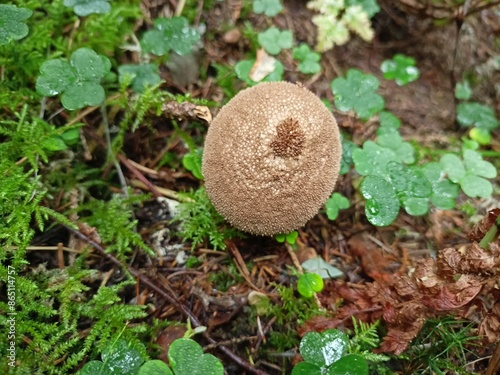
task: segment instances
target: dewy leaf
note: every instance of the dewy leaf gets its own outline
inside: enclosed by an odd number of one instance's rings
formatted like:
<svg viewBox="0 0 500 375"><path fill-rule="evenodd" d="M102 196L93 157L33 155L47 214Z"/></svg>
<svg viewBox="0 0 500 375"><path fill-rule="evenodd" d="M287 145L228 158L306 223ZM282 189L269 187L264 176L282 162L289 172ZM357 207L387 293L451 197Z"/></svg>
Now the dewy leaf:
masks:
<svg viewBox="0 0 500 375"><path fill-rule="evenodd" d="M115 375L109 367L105 364L103 362L94 360L94 361L87 362L78 373L78 375Z"/></svg>
<svg viewBox="0 0 500 375"><path fill-rule="evenodd" d="M368 375L369 371L368 364L365 358L360 355L356 354L349 354L344 356L330 366L328 370L328 375Z"/></svg>
<svg viewBox="0 0 500 375"><path fill-rule="evenodd" d="M460 103L457 107L457 120L460 125L466 127L474 126L485 129L490 130L495 129L499 127L499 123L494 112L493 107L474 102L469 103Z"/></svg>
<svg viewBox="0 0 500 375"><path fill-rule="evenodd" d="M353 164L353 159L352 155L354 150L357 148L355 144L351 141L346 140L344 137L341 137L342 147L342 157L341 161L340 174L345 174L349 172L352 164Z"/></svg>
<svg viewBox="0 0 500 375"><path fill-rule="evenodd" d="M170 369L165 362L164 362L160 360L149 360L142 365L137 375L173 375L172 371Z"/></svg>
<svg viewBox="0 0 500 375"><path fill-rule="evenodd" d="M305 297L309 298L313 296L315 292L319 292L323 289L324 285L323 279L315 273L304 273L299 277L297 285L297 289L300 294Z"/></svg>
<svg viewBox="0 0 500 375"><path fill-rule="evenodd" d="M137 373L145 359L139 350L135 345L143 345L135 342L133 343L120 338L114 344L107 347L103 350L102 357L102 361L111 369L113 374L128 374Z"/></svg>
<svg viewBox="0 0 500 375"><path fill-rule="evenodd" d="M105 93L100 81L105 74L109 72L111 65L109 59L104 56L96 54L93 50L86 48L81 48L72 53L70 60L70 64L61 59L50 60L43 63L40 69L40 75L37 79L36 88L38 93L45 96L51 96L63 93L61 101L65 108L72 110L82 108L88 105L96 106L102 103L105 98Z"/></svg>
<svg viewBox="0 0 500 375"><path fill-rule="evenodd" d="M279 13L283 10L283 6L281 4L280 0L254 0L253 3L253 10L256 14L260 14L264 13L265 15L269 17L273 17Z"/></svg>
<svg viewBox="0 0 500 375"><path fill-rule="evenodd" d="M352 156L355 166L356 171L363 176L376 175L384 176L386 173L386 166L391 161L397 161L399 160L394 151L390 149L382 147L374 142L372 141L367 141L363 144L363 148L358 148L353 151Z"/></svg>
<svg viewBox="0 0 500 375"><path fill-rule="evenodd" d="M146 89L144 88L157 85L162 81L158 73L158 67L154 64L143 64L139 65L132 64L122 65L118 67L119 77L119 81L121 85L125 82L131 82L132 88L135 93L141 93Z"/></svg>
<svg viewBox="0 0 500 375"><path fill-rule="evenodd" d="M327 263L320 257L316 257L306 261L301 264L302 268L306 271L314 273L318 275L324 279L334 278L342 276L343 272Z"/></svg>
<svg viewBox="0 0 500 375"><path fill-rule="evenodd" d="M403 163L410 164L414 162L414 150L413 146L409 143L403 141L402 137L396 129L387 130L378 136L377 143L381 146L386 148L391 149L396 153L397 160Z"/></svg>
<svg viewBox="0 0 500 375"><path fill-rule="evenodd" d="M293 44L293 35L291 31L287 30L281 31L273 26L265 31L258 34L258 41L261 46L271 55L275 55L280 53L282 49L292 48Z"/></svg>
<svg viewBox="0 0 500 375"><path fill-rule="evenodd" d="M173 17L171 18L157 18L154 23L155 28L146 32L141 41L141 45L144 52L151 53L160 56L166 54L171 50L181 55L185 55L190 53L195 45L200 39L200 35L198 31L191 27L190 27L187 19L183 17Z"/></svg>
<svg viewBox="0 0 500 375"><path fill-rule="evenodd" d="M431 203L439 209L453 209L455 206L455 200L458 195L459 189L458 185L445 178L443 168L441 164L434 162L425 164L421 168L422 172L431 184L432 188Z"/></svg>
<svg viewBox="0 0 500 375"><path fill-rule="evenodd" d="M349 345L347 336L341 331L334 329L329 329L320 334L317 332L308 332L302 339L300 345L300 352L305 361L313 364L323 369L327 368L333 363L339 360L347 351Z"/></svg>
<svg viewBox="0 0 500 375"><path fill-rule="evenodd" d="M181 338L176 340L172 343L168 352L169 361L175 374L184 375L224 375L224 370L222 364L217 358L210 354L204 354L202 348L198 343L191 339Z"/></svg>
<svg viewBox="0 0 500 375"><path fill-rule="evenodd" d="M381 111L379 114L380 127L377 131L377 135L381 135L391 131L399 129L401 122L399 118L397 117L392 113L388 111Z"/></svg>
<svg viewBox="0 0 500 375"><path fill-rule="evenodd" d="M497 175L497 169L490 163L482 159L481 155L477 152L469 149L464 149L463 154L464 162L466 170L478 176L488 178L495 178Z"/></svg>
<svg viewBox="0 0 500 375"><path fill-rule="evenodd" d="M330 220L336 220L341 209L347 209L349 206L349 200L340 193L334 192L325 204L326 210L327 215Z"/></svg>
<svg viewBox="0 0 500 375"><path fill-rule="evenodd" d="M0 4L0 46L5 45L12 41L21 39L28 35L29 29L25 22L33 14L32 10L25 8L19 8L14 5Z"/></svg>
<svg viewBox="0 0 500 375"><path fill-rule="evenodd" d="M112 6L107 2L110 0L64 0L63 4L67 7L71 7L78 16L87 16L91 14L105 14L110 12Z"/></svg>
<svg viewBox="0 0 500 375"><path fill-rule="evenodd" d="M395 191L391 184L381 177L370 175L362 179L360 190L366 200L365 211L367 218L373 225L380 226L386 226L392 223L398 215L400 204Z"/></svg>
<svg viewBox="0 0 500 375"><path fill-rule="evenodd" d="M76 83L78 79L76 73L67 61L60 59L51 60L45 61L40 68L40 75L37 80L36 85L36 89L39 94L45 96L53 96L65 91L67 87Z"/></svg>
<svg viewBox="0 0 500 375"><path fill-rule="evenodd" d="M415 59L406 56L402 54L396 54L392 60L386 60L381 64L381 69L384 74L384 79L394 79L398 85L402 86L414 81L418 78L420 73L417 67L415 67Z"/></svg>
<svg viewBox="0 0 500 375"><path fill-rule="evenodd" d="M347 74L346 78L337 78L331 82L331 87L332 91L335 96L335 106L341 111L345 111L354 110L361 119L366 120L384 108L385 103L382 97L375 92L379 86L379 80L374 76L369 74L365 74L356 69L350 69Z"/></svg>

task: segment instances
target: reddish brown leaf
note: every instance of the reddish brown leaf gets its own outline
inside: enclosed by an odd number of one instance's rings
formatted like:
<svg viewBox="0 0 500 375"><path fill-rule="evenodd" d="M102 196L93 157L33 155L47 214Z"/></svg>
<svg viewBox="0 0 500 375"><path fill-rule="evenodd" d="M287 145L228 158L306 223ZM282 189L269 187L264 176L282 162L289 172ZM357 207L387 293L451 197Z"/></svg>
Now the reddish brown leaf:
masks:
<svg viewBox="0 0 500 375"><path fill-rule="evenodd" d="M478 223L468 235L468 238L472 241L480 242L481 240L491 227L494 225L497 218L500 214L500 208L496 208L489 211L482 220Z"/></svg>

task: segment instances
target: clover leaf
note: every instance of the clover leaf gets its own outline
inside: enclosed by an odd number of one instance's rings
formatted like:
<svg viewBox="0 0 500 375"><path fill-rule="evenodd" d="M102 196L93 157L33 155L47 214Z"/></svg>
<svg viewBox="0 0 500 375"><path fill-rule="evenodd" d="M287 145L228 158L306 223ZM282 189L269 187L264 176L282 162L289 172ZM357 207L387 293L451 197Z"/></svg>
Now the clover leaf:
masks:
<svg viewBox="0 0 500 375"><path fill-rule="evenodd" d="M172 50L180 55L185 55L190 53L195 45L200 39L200 35L197 30L189 26L188 20L183 17L174 17L170 18L157 18L154 22L154 29L148 31L142 36L141 44L143 51L154 54L158 56L164 55Z"/></svg>
<svg viewBox="0 0 500 375"><path fill-rule="evenodd" d="M398 85L403 86L418 79L420 73L418 69L415 65L416 62L414 58L406 56L402 54L396 54L392 60L386 60L381 64L381 69L384 74L384 79L394 79Z"/></svg>
<svg viewBox="0 0 500 375"><path fill-rule="evenodd" d="M422 172L432 186L432 194L430 200L435 207L442 210L453 209L456 203L456 198L458 195L458 185L452 182L444 176L443 166L436 162L432 162L426 164L421 167Z"/></svg>
<svg viewBox="0 0 500 375"><path fill-rule="evenodd" d="M342 150L342 156L341 161L340 174L345 174L349 172L353 163L352 153L357 147L355 143L351 141L347 140L342 136L341 138Z"/></svg>
<svg viewBox="0 0 500 375"><path fill-rule="evenodd" d="M314 293L322 291L324 286L324 282L322 278L318 274L314 273L304 273L299 277L297 285L297 289L300 294L304 297L308 298L313 297Z"/></svg>
<svg viewBox="0 0 500 375"><path fill-rule="evenodd" d="M348 354L332 364L328 370L328 375L351 375L349 374L358 375L368 375L369 371L368 363L365 358L360 355L356 354Z"/></svg>
<svg viewBox="0 0 500 375"><path fill-rule="evenodd" d="M455 98L461 100L468 100L471 98L472 94L472 90L470 86L469 81L465 80L467 81L457 83L455 89Z"/></svg>
<svg viewBox="0 0 500 375"><path fill-rule="evenodd" d="M64 0L63 4L67 7L73 8L74 12L79 16L87 16L91 14L105 14L110 12L112 6L107 2L110 0Z"/></svg>
<svg viewBox="0 0 500 375"><path fill-rule="evenodd" d="M105 94L104 89L100 84L101 79L111 70L111 64L108 58L98 54L93 50L86 48L81 48L72 53L69 63L65 60L61 59L56 59L45 61L40 68L40 75L37 79L36 85L36 89L39 94L45 96L53 96L62 93L61 101L64 107L70 110L74 110L88 106L94 106L99 105L105 100Z"/></svg>
<svg viewBox="0 0 500 375"><path fill-rule="evenodd" d="M175 374L204 375L224 375L224 370L222 364L216 357L210 354L204 354L202 348L198 343L191 339L185 338L181 338L174 341L169 348L168 355L169 361Z"/></svg>
<svg viewBox="0 0 500 375"><path fill-rule="evenodd" d="M325 204L326 209L326 213L329 219L333 221L337 218L340 210L349 208L349 200L340 193L334 192Z"/></svg>
<svg viewBox="0 0 500 375"><path fill-rule="evenodd" d="M149 360L144 363L139 370L138 374L136 375L174 375L166 363L160 360Z"/></svg>
<svg viewBox="0 0 500 375"><path fill-rule="evenodd" d="M28 35L29 29L25 22L32 14L32 10L25 8L18 8L17 6L13 5L0 4L0 46L5 45L12 41L21 39Z"/></svg>
<svg viewBox="0 0 500 375"><path fill-rule="evenodd" d="M324 333L313 332L309 332L302 338L299 349L304 361L315 365L322 369L327 368L346 354L348 349L349 344L348 337L342 332L338 330L330 329L323 332ZM295 375L293 371L291 375Z"/></svg>
<svg viewBox="0 0 500 375"><path fill-rule="evenodd" d="M384 108L385 104L384 99L375 92L379 86L379 80L374 76L369 74L365 74L356 69L350 69L347 74L346 78L337 78L331 82L331 87L332 91L335 96L335 104L338 109L345 112L353 109L361 119L366 120Z"/></svg>
<svg viewBox="0 0 500 375"><path fill-rule="evenodd" d="M299 71L305 74L314 74L320 72L322 66L318 63L320 60L320 55L310 49L310 47L304 43L299 46L293 49L293 58L299 60L300 62L298 66Z"/></svg>
<svg viewBox="0 0 500 375"><path fill-rule="evenodd" d="M345 6L348 7L359 5L368 16L370 18L380 11L380 8L376 0L345 0Z"/></svg>
<svg viewBox="0 0 500 375"><path fill-rule="evenodd" d="M271 27L265 31L258 34L258 42L268 53L272 55L276 55L280 53L282 49L287 49L293 47L293 35L291 31L287 30L281 31L275 27Z"/></svg>
<svg viewBox="0 0 500 375"><path fill-rule="evenodd" d="M392 223L397 216L400 208L400 203L397 195L392 185L382 177L374 175L370 175L363 178L360 186L360 190L363 196L366 200L365 211L366 216L370 223L377 226L386 226Z"/></svg>
<svg viewBox="0 0 500 375"><path fill-rule="evenodd" d="M161 79L158 73L158 67L154 64L142 64L140 65L130 64L118 66L119 77L119 81L121 85L125 82L131 83L132 89L137 93L142 93L146 87L150 86L154 86L160 83Z"/></svg>
<svg viewBox="0 0 500 375"><path fill-rule="evenodd" d="M499 127L499 123L494 112L493 107L474 102L468 102L466 103L460 103L457 107L457 120L460 125L464 127L468 127L473 126L485 129L489 131Z"/></svg>
<svg viewBox="0 0 500 375"><path fill-rule="evenodd" d="M201 167L202 163L203 148L199 148L190 151L189 153L185 154L182 160L183 166L193 174L193 176L203 181L203 176Z"/></svg>
<svg viewBox="0 0 500 375"><path fill-rule="evenodd" d="M466 195L472 198L476 197L483 198L491 197L493 190L491 183L487 178L495 178L497 175L497 170L491 163L484 161L479 153L473 150L465 149L463 152L463 160L453 154L446 154L441 157L440 163L448 177L451 181L459 184Z"/></svg>
<svg viewBox="0 0 500 375"><path fill-rule="evenodd" d="M273 17L279 13L283 10L283 7L280 1L281 0L254 0L253 5L253 10L256 14L260 14L264 13L265 15L269 17Z"/></svg>
<svg viewBox="0 0 500 375"><path fill-rule="evenodd" d="M242 80L251 86L256 85L258 82L253 81L249 76L252 69L255 63L255 59L250 60L244 60L240 61L236 64L234 68L238 78ZM280 61L276 60L275 63L274 71L269 74L264 78L260 82L276 82L281 81L283 76L284 70L284 66Z"/></svg>
<svg viewBox="0 0 500 375"><path fill-rule="evenodd" d="M298 232L296 231L291 231L293 232L285 233L280 233L275 235L275 237L276 241L280 243L284 243L285 241L291 245L295 244L298 236Z"/></svg>
<svg viewBox="0 0 500 375"><path fill-rule="evenodd" d="M391 133L393 129L394 130L398 130L401 124L401 120L392 113L388 111L381 111L378 115L379 117L380 127L377 131L377 135L381 135L385 133Z"/></svg>

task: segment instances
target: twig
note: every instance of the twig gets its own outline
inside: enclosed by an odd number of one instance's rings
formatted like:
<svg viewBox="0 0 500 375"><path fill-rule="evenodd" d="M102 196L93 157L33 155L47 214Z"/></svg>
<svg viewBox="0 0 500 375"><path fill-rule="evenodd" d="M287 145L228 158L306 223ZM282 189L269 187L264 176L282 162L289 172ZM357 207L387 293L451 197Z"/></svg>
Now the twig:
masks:
<svg viewBox="0 0 500 375"><path fill-rule="evenodd" d="M141 283L149 289L155 292L164 299L176 309L191 320L192 324L195 328L201 326L201 323L191 310L187 307L180 303L149 278L130 266L124 265L116 258L112 255L105 252L104 248L84 235L80 232L71 228L67 227L74 235L85 241L93 247L105 258L115 265L129 272L134 278L139 279ZM224 345L220 345L219 349L241 367L251 373L258 375L268 375L267 373L261 370L257 369L251 364L237 355ZM217 342L205 331L202 335L212 344L216 344Z"/></svg>

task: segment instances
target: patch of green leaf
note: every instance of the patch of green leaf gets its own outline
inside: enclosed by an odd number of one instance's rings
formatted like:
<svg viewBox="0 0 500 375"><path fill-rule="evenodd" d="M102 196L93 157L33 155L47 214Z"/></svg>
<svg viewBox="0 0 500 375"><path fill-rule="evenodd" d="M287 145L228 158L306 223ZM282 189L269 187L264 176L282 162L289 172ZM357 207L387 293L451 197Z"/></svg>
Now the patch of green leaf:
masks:
<svg viewBox="0 0 500 375"><path fill-rule="evenodd" d="M287 30L280 31L279 29L273 26L262 32L258 33L258 41L261 46L266 50L266 52L272 55L276 55L280 53L282 49L288 49L293 47L293 35L291 31Z"/></svg>
<svg viewBox="0 0 500 375"><path fill-rule="evenodd" d="M499 127L499 123L496 117L496 115L492 107L490 106L474 102L467 102L465 103L460 103L457 107L457 120L460 125L464 127L468 127L473 126L485 129L490 131Z"/></svg>
<svg viewBox="0 0 500 375"><path fill-rule="evenodd" d="M472 89L468 80L465 80L465 81L457 83L455 89L455 98L459 100L469 100L472 96Z"/></svg>
<svg viewBox="0 0 500 375"><path fill-rule="evenodd" d="M358 5L362 7L363 11L367 14L369 18L371 18L377 13L380 11L380 7L377 2L376 0L345 0L345 5L348 6L354 6Z"/></svg>
<svg viewBox="0 0 500 375"><path fill-rule="evenodd" d="M326 212L328 218L333 221L337 219L340 210L349 208L350 204L348 199L339 193L335 192L327 201L325 204Z"/></svg>
<svg viewBox="0 0 500 375"><path fill-rule="evenodd" d="M365 208L365 213L371 224L378 226L383 226L390 225L395 219L399 213L400 205L398 198L391 184L383 178L375 175L370 175L362 179L360 190L366 201Z"/></svg>
<svg viewBox="0 0 500 375"><path fill-rule="evenodd" d="M203 180L203 176L201 167L202 163L203 148L195 148L188 153L183 156L182 162L183 166L193 174L193 176L200 180Z"/></svg>
<svg viewBox="0 0 500 375"><path fill-rule="evenodd" d="M288 233L284 233L276 234L275 237L276 241L280 243L284 243L285 241L291 245L294 245L298 236L298 232L297 231L293 231Z"/></svg>
<svg viewBox="0 0 500 375"><path fill-rule="evenodd" d="M185 338L181 338L174 341L169 348L168 355L169 361L175 374L208 375L224 375L224 370L222 364L216 357L210 354L204 354L202 348L198 343L191 339Z"/></svg>
<svg viewBox="0 0 500 375"><path fill-rule="evenodd" d="M382 63L381 68L385 79L391 79L395 80L398 85L403 86L418 79L420 73L417 67L415 66L416 62L414 58L406 56L402 54L396 54L392 60L386 60Z"/></svg>
<svg viewBox="0 0 500 375"><path fill-rule="evenodd" d="M283 10L283 7L280 1L281 0L256 0L254 1L253 2L253 9L254 13L259 14L264 14L269 17L273 17L278 14Z"/></svg>
<svg viewBox="0 0 500 375"><path fill-rule="evenodd" d="M320 257L316 257L307 260L301 264L302 267L305 271L316 274L322 278L327 279L339 277L343 275L342 271L326 262Z"/></svg>
<svg viewBox="0 0 500 375"><path fill-rule="evenodd" d="M132 64L127 64L125 65L120 65L118 68L119 76L119 80L120 84L126 83L131 84L133 90L137 93L142 93L146 87L150 87L158 85L161 81L158 70L158 66L154 64L142 64L138 65Z"/></svg>
<svg viewBox="0 0 500 375"><path fill-rule="evenodd" d="M26 24L26 20L31 17L33 13L32 10L25 8L19 8L15 5L0 4L0 46L8 44L12 41L19 40L28 35L29 29Z"/></svg>
<svg viewBox="0 0 500 375"><path fill-rule="evenodd" d="M476 151L465 149L463 152L463 159L453 154L446 154L441 157L440 163L444 171L452 182L459 184L466 195L472 198L478 197L481 198L486 198L491 196L493 192L493 188L490 181L486 180L497 177L497 170L492 164L482 159L481 155Z"/></svg>
<svg viewBox="0 0 500 375"><path fill-rule="evenodd" d="M300 294L304 297L308 298L313 297L314 293L319 292L323 290L324 284L323 280L320 276L314 273L307 272L301 275L300 274L297 284L297 289Z"/></svg>
<svg viewBox="0 0 500 375"><path fill-rule="evenodd" d="M199 42L200 38L199 32L195 29L189 26L187 18L181 17L173 17L171 18L157 18L154 22L154 28L146 32L142 37L141 44L143 51L147 53L152 53L158 56L166 55L170 50L182 55L190 54L195 44Z"/></svg>
<svg viewBox="0 0 500 375"><path fill-rule="evenodd" d="M401 122L399 118L397 117L392 113L388 111L382 111L378 114L379 118L380 126L377 130L377 135L381 135L387 133L391 133L394 131L392 130L397 130L401 127Z"/></svg>
<svg viewBox="0 0 500 375"><path fill-rule="evenodd" d="M79 16L83 17L87 16L91 14L105 14L111 11L111 5L107 2L110 0L64 0L63 4L67 7L73 8L74 12Z"/></svg>
<svg viewBox="0 0 500 375"><path fill-rule="evenodd" d="M320 58L319 54L311 50L307 44L303 43L297 47L293 49L293 58L299 60L300 62L298 66L299 71L305 74L315 74L321 71L321 65L319 64Z"/></svg>
<svg viewBox="0 0 500 375"><path fill-rule="evenodd" d="M346 112L353 109L362 120L367 120L385 107L384 99L376 93L379 86L379 80L374 76L369 74L365 74L356 69L350 69L347 73L346 78L337 78L332 81L331 86L332 91L335 97L335 106L341 111Z"/></svg>
<svg viewBox="0 0 500 375"><path fill-rule="evenodd" d="M109 59L88 48L81 48L72 53L69 64L66 60L60 59L49 60L42 64L39 76L36 83L36 89L39 94L45 96L53 96L62 93L61 101L65 108L72 110L78 109L87 106L95 106L103 103L105 96L104 88L100 85L100 81L111 68L111 64Z"/></svg>

